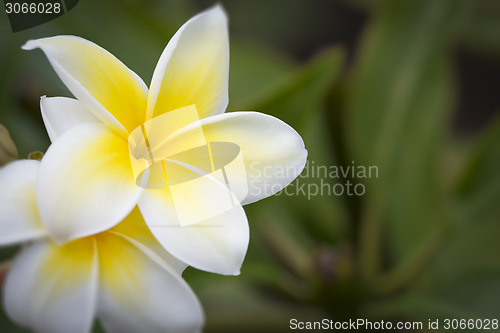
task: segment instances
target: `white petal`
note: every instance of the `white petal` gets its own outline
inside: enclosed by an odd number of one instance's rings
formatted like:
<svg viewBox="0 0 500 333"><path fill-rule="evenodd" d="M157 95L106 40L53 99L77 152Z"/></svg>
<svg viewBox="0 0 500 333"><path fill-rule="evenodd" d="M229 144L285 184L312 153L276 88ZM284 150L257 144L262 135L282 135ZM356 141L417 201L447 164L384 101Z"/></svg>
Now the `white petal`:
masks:
<svg viewBox="0 0 500 333"><path fill-rule="evenodd" d="M18 324L29 327L38 333L89 333L92 324L95 308L97 285L97 265L94 242L93 241L76 244L70 244L60 247L48 241L40 241L30 246L22 252L11 267L6 279L4 295L5 308L9 316Z"/></svg>
<svg viewBox="0 0 500 333"><path fill-rule="evenodd" d="M224 112L228 102L229 45L228 38L227 17L221 6L218 5L192 18L180 28L170 41L161 56L154 72L148 98L147 116L151 118L172 110L195 104L199 114L200 118Z"/></svg>
<svg viewBox="0 0 500 333"><path fill-rule="evenodd" d="M49 148L42 161L37 186L37 199L41 215L48 231L55 239L61 242L97 233L109 229L125 218L136 204L141 194L141 188L136 185L131 169L127 142L121 137L103 124L83 124L75 127L65 133Z"/></svg>
<svg viewBox="0 0 500 333"><path fill-rule="evenodd" d="M136 206L132 211L124 220L110 230L114 233L126 238L136 246L142 248L144 247L149 249L159 256L181 275L187 266L188 265L182 262L167 252L156 239L151 232L145 222L138 208Z"/></svg>
<svg viewBox="0 0 500 333"><path fill-rule="evenodd" d="M0 169L0 244L3 245L15 243L40 237L46 234L37 209L35 190L35 184L40 162L32 160L19 160L11 163Z"/></svg>
<svg viewBox="0 0 500 333"><path fill-rule="evenodd" d="M147 97L147 88L143 81L133 72L106 50L91 42L82 38L73 36L57 36L28 41L22 48L28 50L39 48L44 52L56 72L64 83L77 99L81 101L96 117L122 134L126 137L127 131L131 131L144 121Z"/></svg>
<svg viewBox="0 0 500 333"><path fill-rule="evenodd" d="M92 114L81 102L75 99L62 97L51 97L53 98L42 97L40 103L42 117L50 139L53 142L66 131L77 125L84 123L100 123L99 119Z"/></svg>
<svg viewBox="0 0 500 333"><path fill-rule="evenodd" d="M226 142L239 145L246 170L246 176L248 183L248 194L241 204L248 204L270 196L278 192L289 184L303 171L307 158L307 151L304 146L304 142L298 133L291 127L277 118L257 112L233 112L209 117L184 127L173 134L164 144L169 147L176 147L185 142L193 141L191 137L197 136L201 125L207 142Z"/></svg>
<svg viewBox="0 0 500 333"><path fill-rule="evenodd" d="M167 332L184 333L200 332L204 320L202 310L198 300L187 284L183 280L169 265L151 251L144 247L138 248L130 242L129 238L116 235L109 232L98 242L101 264L101 280L98 304L98 315L107 332L112 333L134 333L138 332L159 333Z"/></svg>
<svg viewBox="0 0 500 333"><path fill-rule="evenodd" d="M163 190L145 190L143 196L139 202L139 207L149 228L153 234L169 253L191 266L203 270L216 273L230 275L238 275L248 247L249 239L249 229L245 213L241 205L237 204L231 209L220 215L195 224L181 226L169 189Z"/></svg>

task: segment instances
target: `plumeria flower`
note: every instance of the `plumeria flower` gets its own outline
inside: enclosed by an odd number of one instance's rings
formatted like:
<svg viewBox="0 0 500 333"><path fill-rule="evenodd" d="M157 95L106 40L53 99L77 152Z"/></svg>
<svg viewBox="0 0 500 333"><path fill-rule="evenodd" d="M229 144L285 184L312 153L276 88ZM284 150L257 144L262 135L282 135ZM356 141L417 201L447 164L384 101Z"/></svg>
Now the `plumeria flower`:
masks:
<svg viewBox="0 0 500 333"><path fill-rule="evenodd" d="M42 162L36 192L41 216L46 223L46 228L57 241L62 243L108 230L126 217L137 204L152 233L169 253L189 265L199 269L222 274L238 274L248 246L249 236L248 222L242 206L275 194L297 177L304 167L307 155L303 141L298 133L279 119L256 112L224 113L228 102L229 45L226 14L220 6L215 6L191 19L181 27L166 46L155 69L149 89L139 77L107 51L87 40L72 36L59 36L28 41L23 47L26 51L40 47L61 79L76 98L41 98L42 115L52 143ZM207 187L197 189L186 186L174 192L171 180L174 167L163 165L176 159L168 159L168 152L182 154L184 150L196 149L200 132L209 150L216 143L230 144L221 150L223 155L236 146L244 171L233 173L230 182L241 184L246 191L235 193L218 187L216 177L204 177L212 181ZM150 151L159 151L160 162L140 170L148 183L151 178L163 177L164 188L144 186L134 170L134 157L139 161L145 156L137 156L135 149L142 144ZM159 147L150 147L147 137L143 143L130 140L137 133L146 133L150 128L149 123L167 115L168 121L160 121L166 126L153 132ZM222 201L225 194L231 204L217 214L207 215L213 205ZM200 210L203 205L204 212L191 220L180 215L196 215ZM186 170L190 168L189 163L176 162ZM191 168L190 172L197 173L200 168ZM211 160L212 171L218 168ZM188 157L195 157L196 151Z"/></svg>
<svg viewBox="0 0 500 333"><path fill-rule="evenodd" d="M4 306L11 319L40 333L89 333L96 315L108 333L162 332L199 332L204 321L201 307L196 297L180 274L186 266L167 253L147 228L138 209L133 209L124 220L109 230L60 244L53 238L54 224L48 230L46 221L40 216L38 208L40 203L35 194L40 162L32 160L15 161L0 170L0 246L30 241L13 263L6 278L4 289Z"/></svg>

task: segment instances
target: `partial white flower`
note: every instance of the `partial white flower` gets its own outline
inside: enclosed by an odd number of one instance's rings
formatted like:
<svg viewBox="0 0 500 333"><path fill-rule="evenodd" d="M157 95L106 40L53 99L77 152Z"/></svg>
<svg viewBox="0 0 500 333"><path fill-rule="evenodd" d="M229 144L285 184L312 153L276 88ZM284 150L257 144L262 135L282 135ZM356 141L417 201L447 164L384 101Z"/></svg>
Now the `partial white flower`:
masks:
<svg viewBox="0 0 500 333"><path fill-rule="evenodd" d="M229 46L226 14L219 5L190 19L179 30L165 48L155 69L149 91L141 79L106 50L82 38L70 36L60 36L29 41L23 48L28 50L39 48L45 53L58 75L77 99L61 98L41 98L42 113L52 144L42 162L36 194L39 202L40 212L49 233L61 243L102 232L116 225L138 204L149 228L166 250L182 261L199 269L224 274L238 274L247 249L249 238L248 224L242 205L254 202L278 192L299 175L305 164L307 154L301 137L289 126L276 118L256 112L238 112L224 114L228 101ZM222 160L234 146L239 148L233 153L240 158L225 186L236 184L249 190L237 192L220 188L221 174L216 158ZM192 192L188 186L174 189L171 184L177 184L189 174L189 181L203 175L203 186ZM153 133L148 124L168 114L169 125ZM200 167L207 161L193 161L199 152L207 148L211 171ZM144 142L129 140L134 132L145 135ZM220 154L211 150L218 143L228 143ZM155 156L149 160L138 152L155 152ZM156 139L154 148L149 145L148 136ZM223 199L231 204L216 207ZM136 165L144 178L137 177ZM185 156L184 151L196 152ZM163 189L155 186L164 183ZM151 186L144 186L143 179ZM194 195L186 197L188 191Z"/></svg>
<svg viewBox="0 0 500 333"><path fill-rule="evenodd" d="M162 332L200 332L204 321L203 313L198 300L180 274L186 266L166 252L150 232L137 208L133 209L125 219L109 230L68 242L62 245L53 240L45 230L45 221L41 219L38 209L40 200L36 200L35 185L41 163L31 160L15 161L0 170L0 245L29 241L9 270L4 287L4 307L11 318L17 323L40 333L85 333L90 331L95 317L99 318L106 330L111 333Z"/></svg>

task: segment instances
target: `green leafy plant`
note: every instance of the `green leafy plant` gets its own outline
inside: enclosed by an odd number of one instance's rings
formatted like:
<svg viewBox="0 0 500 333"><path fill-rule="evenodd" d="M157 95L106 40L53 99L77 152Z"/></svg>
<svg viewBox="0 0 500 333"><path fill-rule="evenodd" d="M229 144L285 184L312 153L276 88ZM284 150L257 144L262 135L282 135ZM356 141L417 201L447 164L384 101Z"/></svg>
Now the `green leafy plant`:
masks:
<svg viewBox="0 0 500 333"><path fill-rule="evenodd" d="M364 8L369 19L353 57L341 45L325 49L303 65L277 50L245 39L232 39L230 92L231 110L258 110L285 120L302 135L309 153L309 162L329 166L372 165L378 168L378 177L363 180L367 192L363 196L331 195L280 195L246 208L251 224L250 248L240 277L231 279L187 269L185 277L199 295L207 314L206 332L288 332L291 317L307 322L327 318L339 321L358 318L377 320L414 320L426 323L428 319L460 318L496 318L500 304L500 122L498 114L486 127L471 138L459 137L451 127L458 100L458 81L454 57L456 45L497 60L500 43L494 32L500 17L500 9L490 0L388 0L383 1L356 1L357 8ZM96 41L121 50L128 58L122 59L143 77L150 77L156 55L180 22L194 12L190 2L155 2L138 10L131 1L89 1L73 11L74 21L56 20L45 28L57 32L70 30ZM2 80L0 121L9 129L22 157L34 150L44 151L49 144L38 116L38 102L26 97L45 94L47 87L56 87L53 95L61 95L56 77L46 86L42 81L51 76L42 66L30 68L38 83L31 86L25 85L21 75L14 73L12 66L21 67L18 48L27 38L29 31L11 38L0 36L7 52L0 53ZM100 29L85 19L92 15L105 16L106 11L114 13L112 22L127 32L122 34L141 44L142 54L136 51L112 30ZM7 332L23 332L1 316L0 329ZM302 177L294 186L318 184L318 177ZM348 176L323 180L331 186L350 180ZM2 259L11 257L14 249L2 251Z"/></svg>

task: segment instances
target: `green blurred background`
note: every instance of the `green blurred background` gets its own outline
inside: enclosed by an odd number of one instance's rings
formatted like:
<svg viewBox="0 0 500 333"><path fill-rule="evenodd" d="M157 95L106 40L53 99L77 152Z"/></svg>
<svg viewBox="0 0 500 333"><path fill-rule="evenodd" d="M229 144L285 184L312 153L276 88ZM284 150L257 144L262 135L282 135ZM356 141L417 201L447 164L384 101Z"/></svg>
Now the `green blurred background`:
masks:
<svg viewBox="0 0 500 333"><path fill-rule="evenodd" d="M221 0L229 15L231 44L230 103L228 110L256 110L273 115L292 125L303 136L311 163L328 166L375 165L379 171L378 179L322 179L329 184L361 181L366 188L364 196L332 195L280 195L246 207L251 233L250 248L239 277L225 277L188 269L184 276L199 296L207 314L206 332L287 332L292 317L306 322L326 318L340 321L359 318L378 320L407 321L452 318L463 319L500 318L500 86L500 2L496 0L262 0ZM190 17L214 3L206 0L188 1L81 0L75 8L59 18L35 28L12 34L5 12L0 13L0 122L9 130L22 159L35 150L45 151L49 143L40 115L39 96L71 96L40 52L24 52L19 48L28 39L61 34L79 35L105 47L149 83L157 60L172 34ZM0 332L26 332L10 323L1 310ZM318 177L302 177L297 182L320 185ZM3 260L8 260L17 249L7 249L0 253ZM95 332L103 331L96 322Z"/></svg>

